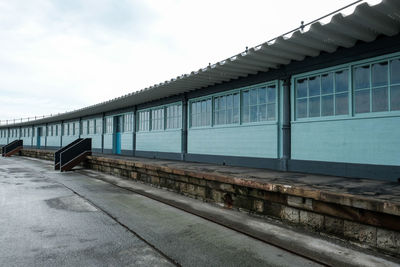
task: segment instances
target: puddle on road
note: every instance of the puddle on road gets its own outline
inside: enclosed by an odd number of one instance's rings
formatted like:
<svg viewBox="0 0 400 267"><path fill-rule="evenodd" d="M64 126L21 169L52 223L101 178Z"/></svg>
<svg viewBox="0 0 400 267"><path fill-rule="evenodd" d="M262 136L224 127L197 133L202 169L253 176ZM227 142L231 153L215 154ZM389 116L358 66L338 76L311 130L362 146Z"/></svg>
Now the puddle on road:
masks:
<svg viewBox="0 0 400 267"><path fill-rule="evenodd" d="M45 200L46 204L51 208L62 210L77 212L90 212L97 211L97 208L96 208L81 198L77 196L68 196L66 197L62 197Z"/></svg>

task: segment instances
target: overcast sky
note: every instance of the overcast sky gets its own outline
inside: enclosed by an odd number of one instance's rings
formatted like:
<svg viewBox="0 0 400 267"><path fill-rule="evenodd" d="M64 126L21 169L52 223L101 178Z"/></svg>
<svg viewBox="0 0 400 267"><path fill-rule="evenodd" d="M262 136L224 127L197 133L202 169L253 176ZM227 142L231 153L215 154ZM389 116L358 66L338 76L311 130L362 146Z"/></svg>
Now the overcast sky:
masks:
<svg viewBox="0 0 400 267"><path fill-rule="evenodd" d="M246 46L252 47L299 26L301 20L308 22L355 1L353 0L204 0L19 0L0 0L0 120L70 111L123 95L198 69L227 58L243 51ZM367 2L373 3L380 2L376 0Z"/></svg>

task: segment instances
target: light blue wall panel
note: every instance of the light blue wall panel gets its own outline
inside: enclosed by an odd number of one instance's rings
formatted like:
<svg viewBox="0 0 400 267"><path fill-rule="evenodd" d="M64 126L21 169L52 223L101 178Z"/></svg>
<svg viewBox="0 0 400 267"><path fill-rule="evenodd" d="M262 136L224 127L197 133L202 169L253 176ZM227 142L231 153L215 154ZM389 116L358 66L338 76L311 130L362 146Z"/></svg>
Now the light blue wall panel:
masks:
<svg viewBox="0 0 400 267"><path fill-rule="evenodd" d="M400 165L400 117L388 117L384 118L371 118L342 120L296 123L292 124L292 159L309 160L352 163L394 165Z"/></svg>
<svg viewBox="0 0 400 267"><path fill-rule="evenodd" d="M79 138L79 135L71 135L69 136L62 136L62 146L65 146L69 144Z"/></svg>
<svg viewBox="0 0 400 267"><path fill-rule="evenodd" d="M60 147L61 145L61 137L59 136L48 136L47 139L47 146L50 147Z"/></svg>
<svg viewBox="0 0 400 267"><path fill-rule="evenodd" d="M92 140L92 148L99 149L103 148L102 147L102 138L101 134L88 134L86 135L81 135L81 138L91 138Z"/></svg>
<svg viewBox="0 0 400 267"><path fill-rule="evenodd" d="M195 129L189 129L188 136L188 153L199 154L221 155L234 156L241 156L267 158L277 158L278 154L278 128L276 124L269 124L267 125L257 125L234 127L230 127Z"/></svg>
<svg viewBox="0 0 400 267"><path fill-rule="evenodd" d="M9 142L7 142L7 138L6 137L4 138L0 138L0 145L5 145Z"/></svg>
<svg viewBox="0 0 400 267"><path fill-rule="evenodd" d="M23 141L23 145L26 146L32 146L32 137L22 137L21 140Z"/></svg>
<svg viewBox="0 0 400 267"><path fill-rule="evenodd" d="M133 146L133 133L131 132L126 132L121 134L121 149L124 150L132 150Z"/></svg>
<svg viewBox="0 0 400 267"><path fill-rule="evenodd" d="M181 153L181 130L169 130L171 131L138 132L136 135L136 142L137 140L136 149L139 151L149 151L166 152L170 152Z"/></svg>
<svg viewBox="0 0 400 267"><path fill-rule="evenodd" d="M104 149L112 149L113 147L113 135L111 134L104 134Z"/></svg>

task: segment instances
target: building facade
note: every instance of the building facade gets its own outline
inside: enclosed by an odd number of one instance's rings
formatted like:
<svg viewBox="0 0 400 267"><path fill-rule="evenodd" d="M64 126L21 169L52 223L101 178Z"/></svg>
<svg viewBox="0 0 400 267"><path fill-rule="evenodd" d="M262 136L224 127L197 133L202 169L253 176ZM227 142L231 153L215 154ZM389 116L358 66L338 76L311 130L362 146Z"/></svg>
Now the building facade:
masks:
<svg viewBox="0 0 400 267"><path fill-rule="evenodd" d="M328 24L314 23L306 29L299 29L288 36L280 37L210 66L128 95L79 110L39 120L0 126L0 145L19 139L23 140L24 146L48 149L55 149L65 145L80 137L91 137L94 152L144 157L212 163L351 177L397 180L400 174L400 2L393 0L385 0L373 7L365 3L357 6L353 14L346 16L335 14Z"/></svg>

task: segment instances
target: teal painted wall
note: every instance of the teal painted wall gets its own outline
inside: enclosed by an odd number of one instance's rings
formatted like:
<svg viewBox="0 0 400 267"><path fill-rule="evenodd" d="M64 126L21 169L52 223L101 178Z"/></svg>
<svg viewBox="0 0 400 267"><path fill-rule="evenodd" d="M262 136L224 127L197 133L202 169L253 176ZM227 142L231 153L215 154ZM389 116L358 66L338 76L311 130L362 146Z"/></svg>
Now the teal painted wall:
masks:
<svg viewBox="0 0 400 267"><path fill-rule="evenodd" d="M60 147L61 145L61 137L59 136L48 136L47 139L47 146Z"/></svg>
<svg viewBox="0 0 400 267"><path fill-rule="evenodd" d="M85 135L81 135L81 138L91 138L92 140L92 148L99 149L103 148L102 147L102 135L100 134L87 134Z"/></svg>
<svg viewBox="0 0 400 267"><path fill-rule="evenodd" d="M292 122L292 159L324 161L369 164L396 165L400 165L400 117L380 117L378 118L346 119L342 120L305 122Z"/></svg>
<svg viewBox="0 0 400 267"><path fill-rule="evenodd" d="M133 132L124 132L122 133L121 134L121 150L133 150Z"/></svg>
<svg viewBox="0 0 400 267"><path fill-rule="evenodd" d="M136 135L136 149L139 151L151 151L166 152L170 152L181 153L181 130L180 129L176 130L155 131L149 132L138 132Z"/></svg>
<svg viewBox="0 0 400 267"><path fill-rule="evenodd" d="M79 135L71 135L67 136L62 136L62 146L65 146L69 144L75 140L79 138Z"/></svg>
<svg viewBox="0 0 400 267"><path fill-rule="evenodd" d="M276 123L271 124L264 124L228 127L203 128L189 129L188 134L188 153L199 154L224 155L231 156L241 156L267 158L278 158L278 127Z"/></svg>

